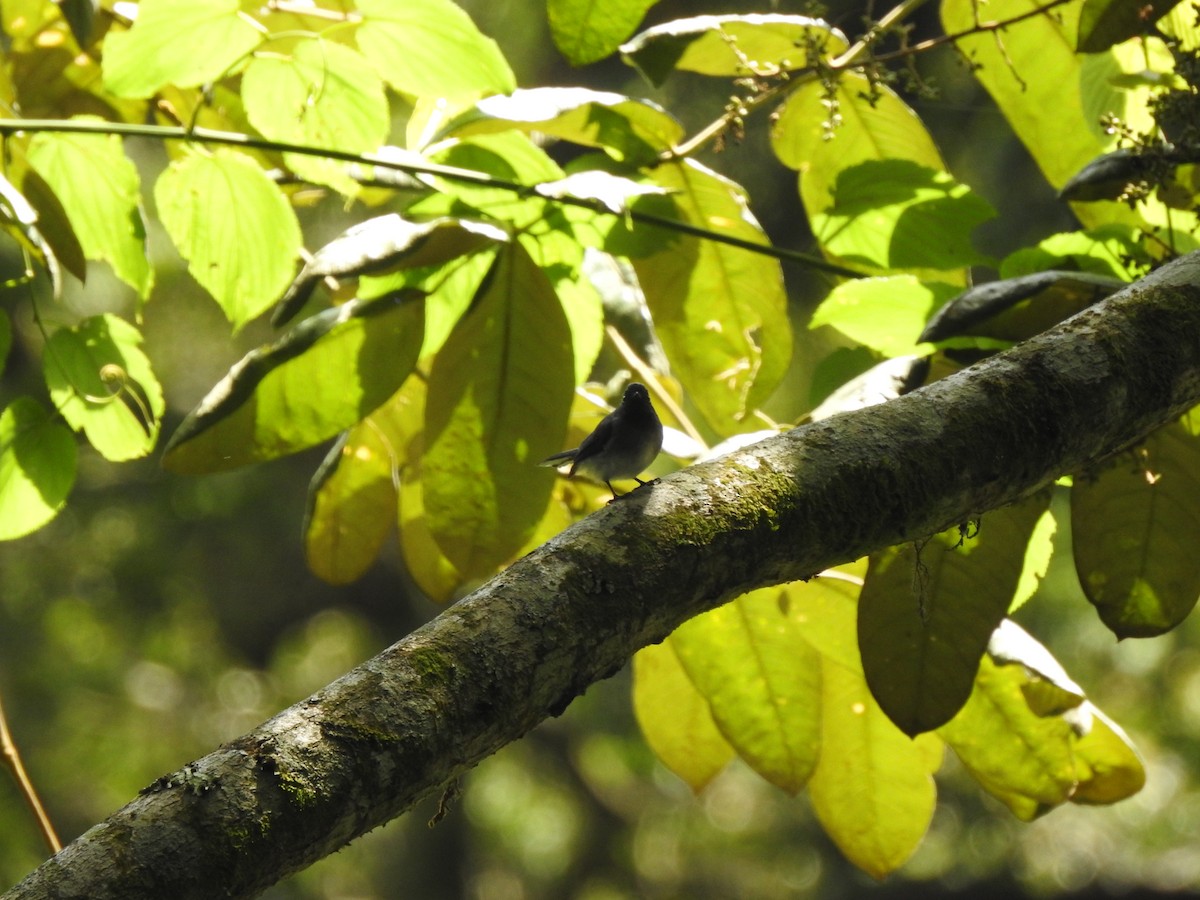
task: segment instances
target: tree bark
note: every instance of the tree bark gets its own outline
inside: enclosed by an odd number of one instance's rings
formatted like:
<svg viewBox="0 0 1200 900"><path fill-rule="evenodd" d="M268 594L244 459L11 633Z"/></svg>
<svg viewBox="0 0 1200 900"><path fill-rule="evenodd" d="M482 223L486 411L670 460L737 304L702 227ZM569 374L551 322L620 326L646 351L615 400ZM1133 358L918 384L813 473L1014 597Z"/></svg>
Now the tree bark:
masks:
<svg viewBox="0 0 1200 900"><path fill-rule="evenodd" d="M248 897L410 808L549 716L557 715L592 683L616 672L639 648L662 639L683 621L753 588L804 578L877 549L931 534L1009 503L1138 439L1200 401L1200 254L1193 253L1042 335L899 400L811 424L664 478L574 525L381 654L253 731L150 786L111 818L89 830L5 895L9 898L137 898Z"/></svg>

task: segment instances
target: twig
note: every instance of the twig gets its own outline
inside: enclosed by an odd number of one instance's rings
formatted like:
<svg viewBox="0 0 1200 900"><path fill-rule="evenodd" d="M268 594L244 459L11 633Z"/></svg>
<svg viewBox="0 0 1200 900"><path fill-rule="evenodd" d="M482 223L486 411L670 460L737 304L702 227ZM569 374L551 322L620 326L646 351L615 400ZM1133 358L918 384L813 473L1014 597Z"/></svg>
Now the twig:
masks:
<svg viewBox="0 0 1200 900"><path fill-rule="evenodd" d="M7 724L2 704L0 702L0 758L12 773L20 790L37 821L43 836L52 854L57 854L63 847L39 799L35 789L25 770Z"/></svg>
<svg viewBox="0 0 1200 900"><path fill-rule="evenodd" d="M624 339L614 326L608 324L605 329L607 336L612 342L623 359L632 367L643 382L651 386L659 400L675 419L682 429L699 445L707 448L707 443L681 407L661 385L655 372L644 362Z"/></svg>
<svg viewBox="0 0 1200 900"><path fill-rule="evenodd" d="M567 195L547 197L538 193L538 185L528 185L497 178L484 172L428 162L418 163L402 162L375 154L361 154L327 148L260 139L242 133L200 128L91 121L0 118L0 135L41 132L107 134L230 146L273 152L293 153L400 171L410 174L436 177L509 191L520 197L536 197L609 215L614 214L599 201ZM862 272L830 262L818 256L702 228L679 220L631 209L620 214L636 222L655 226L734 247L831 274L853 278L865 277Z"/></svg>

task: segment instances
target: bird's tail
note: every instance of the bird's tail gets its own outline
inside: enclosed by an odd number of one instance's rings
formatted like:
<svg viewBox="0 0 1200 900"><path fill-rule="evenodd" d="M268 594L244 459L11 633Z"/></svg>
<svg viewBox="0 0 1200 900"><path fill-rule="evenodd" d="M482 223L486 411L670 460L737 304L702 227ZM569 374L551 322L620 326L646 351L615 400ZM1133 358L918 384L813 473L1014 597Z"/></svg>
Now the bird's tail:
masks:
<svg viewBox="0 0 1200 900"><path fill-rule="evenodd" d="M558 467L569 461L573 461L577 453L577 449L570 449L550 456L540 462L539 466Z"/></svg>

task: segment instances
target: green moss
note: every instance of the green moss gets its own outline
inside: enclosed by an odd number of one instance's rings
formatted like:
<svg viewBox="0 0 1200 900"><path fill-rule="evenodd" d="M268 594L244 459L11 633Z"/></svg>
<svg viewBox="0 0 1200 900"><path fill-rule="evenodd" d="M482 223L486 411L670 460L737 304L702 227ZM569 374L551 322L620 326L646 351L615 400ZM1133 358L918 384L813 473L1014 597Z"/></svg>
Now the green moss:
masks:
<svg viewBox="0 0 1200 900"><path fill-rule="evenodd" d="M423 684L444 683L454 674L455 667L451 659L441 651L430 648L416 648L406 654L406 659L420 677Z"/></svg>
<svg viewBox="0 0 1200 900"><path fill-rule="evenodd" d="M293 801L298 807L303 808L310 806L316 801L317 793L304 778L289 772L278 771L277 775L281 789L291 797Z"/></svg>

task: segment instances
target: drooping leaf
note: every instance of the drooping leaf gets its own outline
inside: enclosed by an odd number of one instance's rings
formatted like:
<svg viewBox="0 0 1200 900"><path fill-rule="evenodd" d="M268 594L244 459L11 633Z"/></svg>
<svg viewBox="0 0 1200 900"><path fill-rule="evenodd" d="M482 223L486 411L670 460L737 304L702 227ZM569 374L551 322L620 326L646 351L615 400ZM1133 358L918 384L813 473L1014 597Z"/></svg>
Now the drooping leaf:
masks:
<svg viewBox="0 0 1200 900"><path fill-rule="evenodd" d="M1076 758L1080 773L1080 781L1071 797L1071 802L1079 804L1102 805L1112 804L1138 793L1145 785L1147 775L1141 755L1123 730L1100 710L1089 703L1092 723L1090 731L1076 741Z"/></svg>
<svg viewBox="0 0 1200 900"><path fill-rule="evenodd" d="M378 419L386 414L390 400L339 438L314 476L309 492L309 502L304 526L305 554L310 570L331 585L349 584L362 576L374 560L396 521L398 457Z"/></svg>
<svg viewBox="0 0 1200 900"><path fill-rule="evenodd" d="M741 758L768 781L794 794L801 790L809 780L821 750L820 657L804 640L796 622L781 609L779 589L762 589L688 621L673 633L670 643L691 682L709 704L716 725Z"/></svg>
<svg viewBox="0 0 1200 900"><path fill-rule="evenodd" d="M847 857L877 878L897 868L915 850L932 817L936 795L931 775L939 767L942 755L941 741L929 734L910 740L880 711L863 678L856 636L856 606L866 561L836 568L806 583L784 585L783 606L808 643L822 656L819 703L822 712L821 755L809 785L814 810L826 831Z"/></svg>
<svg viewBox="0 0 1200 900"><path fill-rule="evenodd" d="M986 655L979 665L973 692L965 705L951 721L939 728L938 733L955 752L972 776L984 789L1007 805L1019 818L1029 821L1069 799L1078 782L1074 753L1076 733L1071 723L1062 716L1038 716L1029 706L1023 689L1032 676L1023 666L1016 664L998 664Z"/></svg>
<svg viewBox="0 0 1200 900"><path fill-rule="evenodd" d="M685 130L679 121L656 104L615 93L574 87L544 87L516 90L511 95L486 97L447 124L438 137L493 133L516 128L555 136L577 144L601 148L617 160L637 165L647 164L682 139Z"/></svg>
<svg viewBox="0 0 1200 900"><path fill-rule="evenodd" d="M235 327L241 327L267 309L291 279L302 236L294 211L279 189L250 157L223 149L212 154L191 154L171 163L156 182L155 197L161 221L187 263L191 274L215 299Z"/></svg>
<svg viewBox="0 0 1200 900"><path fill-rule="evenodd" d="M519 242L501 248L468 313L460 319L436 356L430 375L426 412L426 449L421 478L424 508L431 533L454 566L467 578L488 573L522 546L543 514L553 485L554 473L533 464L560 448L571 400L573 370L569 326L550 283Z"/></svg>
<svg viewBox="0 0 1200 900"><path fill-rule="evenodd" d="M1092 159L1070 178L1059 191L1059 197L1063 200L1073 202L1093 202L1103 200L1119 200L1128 193L1131 188L1148 179L1153 180L1162 167L1162 161L1149 154L1127 148L1119 148Z"/></svg>
<svg viewBox="0 0 1200 900"><path fill-rule="evenodd" d="M1082 53L1097 53L1133 37L1144 34L1151 30L1155 22L1178 4L1181 0L1150 0L1149 4L1141 0L1085 0L1079 18L1076 47Z"/></svg>
<svg viewBox="0 0 1200 900"><path fill-rule="evenodd" d="M987 513L974 534L958 529L938 535L918 547L910 544L875 553L858 608L858 634L866 680L882 708L901 730L910 735L933 730L951 719L969 698L979 663L992 633L1007 612L1021 572L1029 536L1049 499L1041 494L1019 504Z"/></svg>
<svg viewBox="0 0 1200 900"><path fill-rule="evenodd" d="M1153 636L1172 629L1189 614L1200 595L1200 557L1193 551L1191 537L1200 525L1200 482L1196 475L1200 461L1200 438L1179 422L1154 431L1136 454L1124 454L1094 476L1076 478L1070 494L1074 559L1081 586L1107 626L1119 637Z"/></svg>
<svg viewBox="0 0 1200 900"><path fill-rule="evenodd" d="M780 382L791 358L792 340L780 268L776 261L746 250L683 235L669 247L633 261L660 338L678 378L687 387L690 398L713 424L725 428L765 402ZM750 215L742 189L691 160L661 165L656 171L656 183L674 192L678 218L687 223L763 244L766 237Z"/></svg>
<svg viewBox="0 0 1200 900"><path fill-rule="evenodd" d="M446 217L419 223L410 222L393 213L369 219L354 226L318 250L291 283L272 314L272 325L280 326L290 320L304 305L322 279L327 277L346 278L398 268L413 269L439 265L457 257L470 255L491 244L505 242L509 238L505 232L491 225ZM377 290L364 296L379 296Z"/></svg>
<svg viewBox="0 0 1200 900"><path fill-rule="evenodd" d="M418 292L408 291L367 301L354 300L306 319L270 345L253 350L237 363L178 428L165 450L164 466L182 474L220 471L293 453L327 439L365 418L397 390L414 366L423 338L424 299Z"/></svg>
<svg viewBox="0 0 1200 900"><path fill-rule="evenodd" d="M106 314L87 319L75 327L56 330L47 343L43 359L46 382L56 408L73 428L83 431L96 450L109 460L120 461L143 457L152 450L156 442L165 405L162 389L140 345L143 337L135 326L114 315Z"/></svg>
<svg viewBox="0 0 1200 900"><path fill-rule="evenodd" d="M62 507L74 482L77 450L70 429L55 419L32 398L23 396L15 399L0 414L0 540L10 540L29 534L49 522Z"/></svg>
<svg viewBox="0 0 1200 900"><path fill-rule="evenodd" d="M868 160L839 170L832 186L832 203L811 216L813 232L827 254L847 264L875 269L946 270L977 264L985 260L970 243L973 228L995 215L991 205L946 173L904 159Z"/></svg>
<svg viewBox="0 0 1200 900"><path fill-rule="evenodd" d="M695 792L701 791L726 765L734 755L734 750L721 734L713 720L709 705L689 679L674 650L672 640L645 647L633 657L633 707L640 729L657 757Z"/></svg>
<svg viewBox="0 0 1200 900"><path fill-rule="evenodd" d="M1110 276L1079 272L1051 270L977 285L954 297L933 315L919 337L920 341L939 341L957 335L971 334L1010 340L1023 340L1046 329L1121 289L1126 283Z"/></svg>
<svg viewBox="0 0 1200 900"><path fill-rule="evenodd" d="M95 23L100 11L100 0L60 0L57 4L67 22L76 41L80 48L86 48L90 46L95 30Z"/></svg>
<svg viewBox="0 0 1200 900"><path fill-rule="evenodd" d="M25 171L21 181L21 192L36 213L36 223L37 230L59 263L69 272L82 282L86 280L86 262L84 251L61 202L42 176L32 167Z"/></svg>
<svg viewBox="0 0 1200 900"><path fill-rule="evenodd" d="M928 759L941 757L900 732L875 703L861 673L825 659L821 668L822 754L809 786L814 812L837 846L855 865L879 879L900 867L915 852L930 824L936 804L936 791Z"/></svg>
<svg viewBox="0 0 1200 900"><path fill-rule="evenodd" d="M410 0L401 4L388 0L358 0L356 6L364 19L355 32L358 47L391 86L401 93L450 98L479 93L508 93L516 87L515 78L497 44L480 32L465 11L450 0Z"/></svg>
<svg viewBox="0 0 1200 900"><path fill-rule="evenodd" d="M647 11L658 0L609 0L603 4L588 0L548 0L547 11L551 35L556 46L572 65L580 66L595 62L612 54L633 32Z"/></svg>
<svg viewBox="0 0 1200 900"><path fill-rule="evenodd" d="M848 42L841 32L822 20L805 16L781 14L705 15L671 21L646 30L620 48L628 64L635 65L652 84L661 85L673 70L691 71L718 77L741 77L772 74L806 67L820 57L836 55L848 48Z"/></svg>
<svg viewBox="0 0 1200 900"><path fill-rule="evenodd" d="M865 278L845 282L837 286L815 311L809 323L811 328L829 325L856 341L888 357L896 357L911 353L923 339L921 332L931 315L957 292L956 286L938 282L922 282L909 274L883 278Z"/></svg>
<svg viewBox="0 0 1200 900"><path fill-rule="evenodd" d="M29 162L45 180L62 204L87 258L108 261L117 276L136 290L143 299L148 296L153 280L153 272L147 256L145 227L139 207L140 189L138 171L125 155L119 138L113 135L38 133L32 138L28 153Z"/></svg>
<svg viewBox="0 0 1200 900"><path fill-rule="evenodd" d="M242 12L238 0L142 0L137 7L137 18L131 30L111 33L105 40L103 60L104 82L107 89L119 97L148 97L164 86L195 87L230 74L232 69L265 39L265 30Z"/></svg>
<svg viewBox="0 0 1200 900"><path fill-rule="evenodd" d="M268 139L354 153L374 152L384 143L390 124L388 104L381 79L368 61L356 51L336 42L315 38L296 41L288 55L260 55L249 63L242 77L242 95L249 122ZM345 194L355 194L358 187L345 171L345 162L301 154L284 154L288 167L303 178L331 186Z"/></svg>

